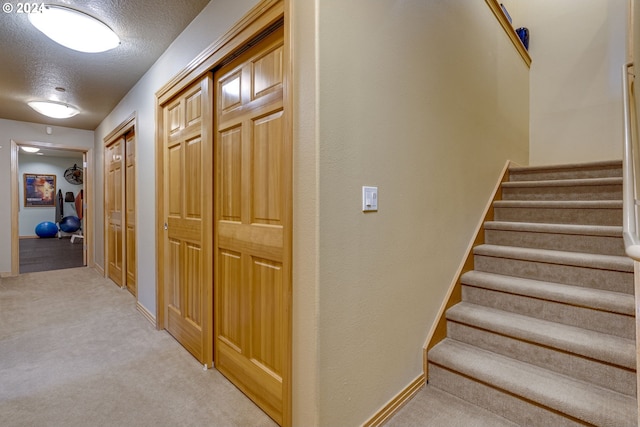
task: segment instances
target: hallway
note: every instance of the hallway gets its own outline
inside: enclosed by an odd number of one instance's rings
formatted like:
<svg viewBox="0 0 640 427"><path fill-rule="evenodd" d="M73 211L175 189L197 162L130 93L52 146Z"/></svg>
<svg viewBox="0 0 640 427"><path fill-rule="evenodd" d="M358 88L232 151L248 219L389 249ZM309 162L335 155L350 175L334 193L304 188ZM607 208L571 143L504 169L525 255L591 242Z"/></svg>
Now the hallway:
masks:
<svg viewBox="0 0 640 427"><path fill-rule="evenodd" d="M0 410L3 426L168 426L275 426L271 420L216 370L206 371L166 332L156 330L135 308L135 301L129 292L122 290L89 267L24 274L17 277L0 279Z"/></svg>
<svg viewBox="0 0 640 427"><path fill-rule="evenodd" d="M11 278L0 278L0 409L4 424L16 427L37 426L155 426L276 426L270 419L216 370L203 371L197 361L166 332L156 330L136 309L133 297L88 267L25 274ZM395 427L408 426L512 426L509 422L439 391L425 388L386 424Z"/></svg>

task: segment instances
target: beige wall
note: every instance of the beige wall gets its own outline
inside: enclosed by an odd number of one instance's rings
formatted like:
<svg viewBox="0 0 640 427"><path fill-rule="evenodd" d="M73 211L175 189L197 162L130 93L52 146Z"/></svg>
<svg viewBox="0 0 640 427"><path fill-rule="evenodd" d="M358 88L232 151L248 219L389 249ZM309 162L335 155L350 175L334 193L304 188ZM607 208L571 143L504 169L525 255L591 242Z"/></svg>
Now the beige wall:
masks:
<svg viewBox="0 0 640 427"><path fill-rule="evenodd" d="M318 325L319 313L318 300L319 278L319 238L318 155L319 141L318 137L317 96L318 83L316 42L317 38L316 11L314 2L290 1L291 18L290 23L292 48L295 53L292 58L293 78L294 129L293 246L293 333L292 366L293 426L318 426L320 418L319 409L319 382L321 375L318 360Z"/></svg>
<svg viewBox="0 0 640 427"><path fill-rule="evenodd" d="M10 153L11 141L22 142L32 141L59 144L72 148L81 148L89 150L93 148L93 132L63 127L52 126L52 135L46 135L45 125L4 119L0 119L0 200L6 201L0 204L0 226L0 275L11 273L11 207L11 189L10 185L12 177L10 173L11 159Z"/></svg>
<svg viewBox="0 0 640 427"><path fill-rule="evenodd" d="M506 158L528 163L529 84L527 67L484 2L389 2L318 0L317 164L307 160L318 180L307 184L312 195L317 184L318 210L318 305L319 425L360 425L422 373L422 346ZM361 188L365 184L379 187L379 212L361 213Z"/></svg>
<svg viewBox="0 0 640 427"><path fill-rule="evenodd" d="M552 164L572 162L617 159L622 158L622 108L621 65L626 62L625 51L628 0L538 0L534 1L510 0L509 10L514 9L514 24L527 26L530 30L530 52L532 59L530 89L531 107L530 158L531 164Z"/></svg>

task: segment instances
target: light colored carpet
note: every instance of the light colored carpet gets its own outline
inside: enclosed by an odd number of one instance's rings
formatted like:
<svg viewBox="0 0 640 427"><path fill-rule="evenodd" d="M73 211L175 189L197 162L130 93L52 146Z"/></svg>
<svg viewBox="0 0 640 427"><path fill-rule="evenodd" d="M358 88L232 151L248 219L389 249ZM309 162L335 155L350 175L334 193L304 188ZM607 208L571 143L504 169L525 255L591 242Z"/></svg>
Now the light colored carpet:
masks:
<svg viewBox="0 0 640 427"><path fill-rule="evenodd" d="M0 278L0 425L13 427L44 426L86 427L91 426L273 426L277 425L217 371L212 369L207 371L166 332L157 330L136 310L134 297L88 267L47 272L22 274L16 278Z"/></svg>
<svg viewBox="0 0 640 427"><path fill-rule="evenodd" d="M436 388L427 385L392 418L386 423L384 427L425 427L429 426L438 427L516 427L517 424Z"/></svg>
<svg viewBox="0 0 640 427"><path fill-rule="evenodd" d="M217 371L213 368L205 372L195 359L164 331L158 331L136 310L134 298L126 291L122 290L90 268L75 268L48 272L30 273L14 278L0 278L0 426L22 427L153 426L244 426L248 427L273 426L277 425ZM498 416L441 391L426 387L389 422L387 426L480 427L484 426L507 427L515 425Z"/></svg>

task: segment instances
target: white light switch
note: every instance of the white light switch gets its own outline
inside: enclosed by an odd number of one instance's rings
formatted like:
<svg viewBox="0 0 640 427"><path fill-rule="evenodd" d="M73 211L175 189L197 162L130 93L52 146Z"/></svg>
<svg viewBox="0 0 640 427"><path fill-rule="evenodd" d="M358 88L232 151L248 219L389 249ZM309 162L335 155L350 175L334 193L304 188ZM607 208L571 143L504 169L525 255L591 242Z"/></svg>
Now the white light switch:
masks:
<svg viewBox="0 0 640 427"><path fill-rule="evenodd" d="M364 186L362 188L362 209L364 212L369 211L378 211L378 187Z"/></svg>

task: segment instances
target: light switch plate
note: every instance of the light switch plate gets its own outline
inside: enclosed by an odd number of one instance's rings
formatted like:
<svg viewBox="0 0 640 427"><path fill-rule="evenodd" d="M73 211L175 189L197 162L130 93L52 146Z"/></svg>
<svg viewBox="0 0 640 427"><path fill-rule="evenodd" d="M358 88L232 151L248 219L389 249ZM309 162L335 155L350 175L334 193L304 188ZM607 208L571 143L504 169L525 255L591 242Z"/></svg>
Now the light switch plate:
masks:
<svg viewBox="0 0 640 427"><path fill-rule="evenodd" d="M368 186L362 186L362 212L374 211L378 211L378 187Z"/></svg>

